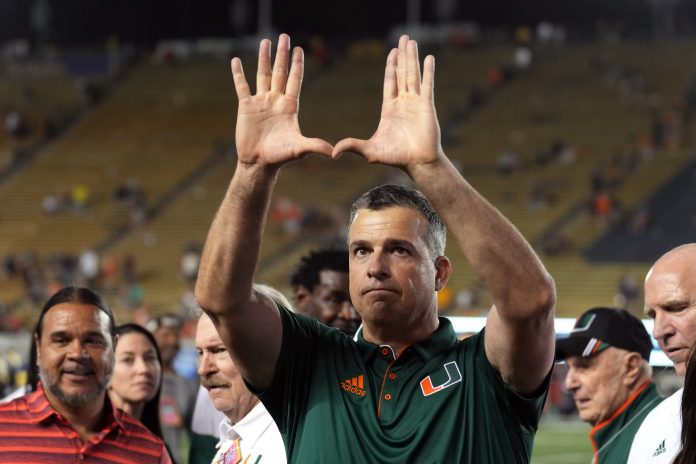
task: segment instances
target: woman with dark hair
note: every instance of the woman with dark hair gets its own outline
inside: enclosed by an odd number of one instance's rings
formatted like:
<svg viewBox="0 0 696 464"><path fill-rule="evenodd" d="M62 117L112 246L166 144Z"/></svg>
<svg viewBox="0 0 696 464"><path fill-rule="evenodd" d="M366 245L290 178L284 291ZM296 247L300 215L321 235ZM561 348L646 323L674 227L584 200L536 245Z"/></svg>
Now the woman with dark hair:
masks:
<svg viewBox="0 0 696 464"><path fill-rule="evenodd" d="M152 433L161 438L162 434L160 423L159 405L162 380L162 366L160 354L155 340L151 333L144 328L136 324L123 324L116 328L115 360L112 381L108 391L110 399L115 406L142 422Z"/></svg>
<svg viewBox="0 0 696 464"><path fill-rule="evenodd" d="M682 421L681 438L682 444L682 448L674 460L672 464L691 464L696 463L696 348L692 348L687 366L683 391L681 411Z"/></svg>

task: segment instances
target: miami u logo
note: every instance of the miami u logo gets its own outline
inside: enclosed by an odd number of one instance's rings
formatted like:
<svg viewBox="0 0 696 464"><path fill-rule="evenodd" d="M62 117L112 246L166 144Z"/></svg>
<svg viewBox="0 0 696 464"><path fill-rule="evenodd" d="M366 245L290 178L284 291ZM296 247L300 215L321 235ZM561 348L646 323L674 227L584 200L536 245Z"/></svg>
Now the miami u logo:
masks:
<svg viewBox="0 0 696 464"><path fill-rule="evenodd" d="M434 386L430 375L423 379L420 383L421 388L424 396L429 396L462 381L462 376L458 366L457 366L456 362L452 361L447 363L443 366L447 374L447 380L440 385Z"/></svg>

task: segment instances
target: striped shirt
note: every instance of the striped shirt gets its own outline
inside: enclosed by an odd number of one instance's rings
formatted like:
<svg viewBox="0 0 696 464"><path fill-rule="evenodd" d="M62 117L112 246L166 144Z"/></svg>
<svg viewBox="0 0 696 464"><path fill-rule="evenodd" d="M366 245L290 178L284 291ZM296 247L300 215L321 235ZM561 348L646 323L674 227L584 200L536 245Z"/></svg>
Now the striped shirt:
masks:
<svg viewBox="0 0 696 464"><path fill-rule="evenodd" d="M171 464L171 459L161 439L152 434L147 428L134 418L112 406L107 394L105 407L111 412L103 429L84 443L66 419L54 410L48 401L40 383L36 391L0 406L0 460L3 464L20 463L49 463L53 464L72 463L153 463Z"/></svg>

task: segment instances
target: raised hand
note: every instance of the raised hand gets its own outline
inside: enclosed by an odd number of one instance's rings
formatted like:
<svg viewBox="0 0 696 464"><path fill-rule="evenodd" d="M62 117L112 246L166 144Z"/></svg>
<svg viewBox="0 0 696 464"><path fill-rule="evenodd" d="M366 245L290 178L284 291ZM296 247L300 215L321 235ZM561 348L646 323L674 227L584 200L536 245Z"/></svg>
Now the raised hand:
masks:
<svg viewBox="0 0 696 464"><path fill-rule="evenodd" d="M369 140L349 138L340 141L333 150L333 156L337 157L344 152L353 152L361 155L371 162L410 169L418 165L434 162L443 154L440 141L440 131L434 104L434 57L429 55L425 59L422 80L418 55L417 43L404 35L400 38L398 49L392 49L387 59L385 74L381 117L377 130Z"/></svg>
<svg viewBox="0 0 696 464"><path fill-rule="evenodd" d="M267 38L261 41L259 48L256 95L252 95L239 58L234 58L231 63L232 74L239 103L236 128L236 144L239 163L247 165L278 166L303 157L310 153L318 153L331 156L333 147L327 142L321 139L304 137L301 133L298 120L299 98L303 78L304 56L301 48L295 47L292 53L292 64L288 72L290 49L290 37L282 33L279 38L275 62L271 71L271 43Z"/></svg>

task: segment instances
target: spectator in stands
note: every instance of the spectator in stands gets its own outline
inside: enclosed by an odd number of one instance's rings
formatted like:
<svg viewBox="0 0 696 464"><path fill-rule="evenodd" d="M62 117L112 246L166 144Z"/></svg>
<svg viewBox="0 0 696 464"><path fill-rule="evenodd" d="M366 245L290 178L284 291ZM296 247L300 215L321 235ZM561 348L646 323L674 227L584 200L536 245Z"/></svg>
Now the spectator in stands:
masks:
<svg viewBox="0 0 696 464"><path fill-rule="evenodd" d="M387 60L381 121L371 140L344 139L334 148L324 140L303 137L298 124L298 103L303 71L302 49L294 49L291 68L289 36L281 35L273 71L271 65L270 40L260 42L257 95L252 96L238 58L231 62L239 103L236 133L238 165L204 247L195 298L213 322L247 382L261 393L261 399L279 426L292 462L381 462L387 455L392 462L529 462L533 437L545 398L553 361L555 289L551 278L523 236L464 180L443 153L433 99L434 58L427 57L422 80L416 42L403 35ZM310 319L288 312L251 287L258 258L263 226L280 166L315 152L334 158L345 152L355 152L373 163L402 168L423 192L396 185L380 186L366 193L354 204L349 232L350 296L364 323L357 342ZM469 262L490 291L494 303L484 331L460 342L448 320L437 316L437 294L447 283L452 271L449 259L444 256L446 227L436 210L442 214ZM395 443L394 436L413 438Z"/></svg>
<svg viewBox="0 0 696 464"><path fill-rule="evenodd" d="M355 334L361 320L351 302L349 290L348 263L348 252L344 250L332 249L324 249L311 252L302 258L291 278L291 284L293 288L295 307L297 312L316 319L328 326L337 328L351 337Z"/></svg>
<svg viewBox="0 0 696 464"><path fill-rule="evenodd" d="M199 319L196 334L196 347L199 357L198 371L201 384L207 390L215 408L223 413L226 417L219 425L219 442L212 462L237 462L282 464L286 462L286 454L282 438L276 425L264 406L254 394L247 388L236 364L228 352L210 317L203 313ZM267 286L254 285L254 288L261 294L273 299L278 304L289 308L289 303L282 294Z"/></svg>
<svg viewBox="0 0 696 464"><path fill-rule="evenodd" d="M152 334L140 325L128 323L117 327L116 332L115 362L112 380L109 389L109 397L115 406L143 423L156 436L163 438L160 423L159 407L162 382L162 370L161 357L155 340Z"/></svg>
<svg viewBox="0 0 696 464"><path fill-rule="evenodd" d="M93 288L98 284L99 273L100 269L100 258L98 253L92 249L86 249L81 252L78 261L78 270L85 283L88 287Z"/></svg>
<svg viewBox="0 0 696 464"><path fill-rule="evenodd" d="M625 308L631 308L641 299L640 290L636 281L633 275L629 273L624 273L619 277L617 298L622 304L618 306Z"/></svg>
<svg viewBox="0 0 696 464"><path fill-rule="evenodd" d="M569 368L565 382L566 389L572 393L580 418L594 426L590 433L595 464L610 464L626 462L634 436L644 417L662 400L653 383L649 359L652 348L652 341L642 322L623 309L593 308L582 314L578 319L569 337L556 341L557 361L565 360Z"/></svg>
<svg viewBox="0 0 696 464"><path fill-rule="evenodd" d="M70 461L99 461L153 463L170 463L171 459L161 439L153 435L139 422L134 420L113 406L106 393L114 365L114 315L102 298L90 289L79 287L65 287L51 297L42 308L37 325L35 340L40 381L35 392L12 401L0 408L0 462L64 462L71 455Z"/></svg>
<svg viewBox="0 0 696 464"><path fill-rule="evenodd" d="M24 116L17 108L11 108L5 112L4 119L4 126L7 134L12 137L20 138L26 136L30 132Z"/></svg>
<svg viewBox="0 0 696 464"><path fill-rule="evenodd" d="M78 214L83 214L87 213L88 208L91 198L91 194L90 190L88 186L82 183L77 183L71 187L70 196L71 203L70 204L74 212Z"/></svg>
<svg viewBox="0 0 696 464"><path fill-rule="evenodd" d="M521 162L518 153L511 149L508 149L501 153L496 159L496 168L500 174L509 174L513 173L518 170L521 166Z"/></svg>
<svg viewBox="0 0 696 464"><path fill-rule="evenodd" d="M645 313L654 320L653 336L657 341L660 348L674 364L677 375L685 376L689 355L696 345L696 242L674 248L658 259L647 274L644 287ZM646 417L635 437L628 460L629 464L648 463L668 463L681 449L681 409L683 389L667 398Z"/></svg>
<svg viewBox="0 0 696 464"><path fill-rule="evenodd" d="M174 368L173 362L180 348L180 332L182 325L180 319L175 315L169 314L152 318L145 326L153 334L158 346L161 356L163 374L160 403L160 420L163 436L175 462L183 462L183 456L187 455L186 447L189 440L191 420L199 382L181 376Z"/></svg>
<svg viewBox="0 0 696 464"><path fill-rule="evenodd" d="M180 262L181 274L186 281L194 283L198 274L198 269L200 261L201 247L199 243L189 243L184 249L182 253Z"/></svg>

